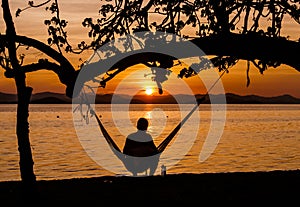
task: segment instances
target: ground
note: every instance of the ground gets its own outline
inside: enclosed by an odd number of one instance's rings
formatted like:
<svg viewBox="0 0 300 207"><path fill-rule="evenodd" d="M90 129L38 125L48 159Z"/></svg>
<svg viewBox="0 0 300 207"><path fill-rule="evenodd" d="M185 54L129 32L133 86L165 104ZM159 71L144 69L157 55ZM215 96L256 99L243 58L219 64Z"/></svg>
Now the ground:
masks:
<svg viewBox="0 0 300 207"><path fill-rule="evenodd" d="M295 206L299 206L300 201L299 197L300 193L300 170L295 170L291 171L249 172L219 173L191 174L174 174L165 176L135 177L118 177L110 176L90 178L79 178L59 180L41 181L37 181L37 193L31 199L25 199L21 190L21 183L17 181L0 182L0 197L2 206L19 206L22 204L40 206L222 206L233 206L268 206L272 205Z"/></svg>

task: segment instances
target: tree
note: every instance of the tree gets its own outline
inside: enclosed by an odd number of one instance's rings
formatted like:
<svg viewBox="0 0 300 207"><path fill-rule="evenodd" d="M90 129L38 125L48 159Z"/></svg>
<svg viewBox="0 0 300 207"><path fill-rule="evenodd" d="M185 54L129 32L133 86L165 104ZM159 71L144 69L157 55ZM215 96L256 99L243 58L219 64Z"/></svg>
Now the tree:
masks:
<svg viewBox="0 0 300 207"><path fill-rule="evenodd" d="M31 87L26 86L26 72L32 71L44 68L52 70L58 74L62 83L69 85L72 78L66 77L66 71L70 70L71 72L67 74L71 77L75 70L71 64L62 55L41 42L26 37L18 36L16 33L10 10L8 1L3 0L2 3L3 13L3 17L6 24L6 34L1 36L1 44L0 48L1 52L0 64L5 70L5 76L9 78L14 78L18 96L17 119L16 132L18 140L18 147L20 158L20 163L19 161L22 183L26 193L30 193L35 190L35 185L36 179L33 168L34 161L33 163L29 137L29 126L28 119L29 113L28 108L32 91ZM33 63L29 65L22 65L22 57L17 57L17 51L18 47L17 44L21 45L22 44L33 47L42 51L61 64L60 65L43 60L39 60L37 63Z"/></svg>
<svg viewBox="0 0 300 207"><path fill-rule="evenodd" d="M75 82L80 69L76 70L66 57L66 53L80 54L87 50L96 50L105 44L120 36L140 32L159 32L172 33L185 38L197 45L208 55L212 56L211 61L220 71L225 70L234 65L241 59L248 61L248 73L250 62L262 73L269 67L276 67L282 64L288 65L300 72L300 63L297 58L300 53L300 45L298 40L291 40L281 32L284 27L284 20L288 19L298 24L300 23L300 0L294 0L176 0L172 1L162 0L107 0L99 4L99 19L93 19L88 17L83 19L82 26L88 28L88 35L91 41L82 41L75 46L70 43L67 34L67 28L68 22L60 17L58 0L48 0L38 5L32 1L28 1L28 7L16 10L16 16L20 16L28 8L46 6L46 10L52 14L52 19L43 20L49 33L48 41L44 43L32 38L18 35L16 31L9 6L8 0L2 0L3 16L6 26L6 33L0 35L0 65L4 69L6 78L14 78L17 89L18 98L17 121L17 133L20 156L20 165L21 177L26 187L34 186L35 180L29 138L28 107L32 89L25 84L26 74L43 69L50 70L57 74L62 84L66 85L66 95L70 97L77 96L79 91L73 91ZM177 60L173 57L155 53L150 56L143 53L132 55L118 62L108 69L111 73L105 73L99 82L103 87L118 74L133 65L141 63L149 67L159 66L171 71ZM37 58L36 62L28 64L23 64L24 56L18 51L24 46L30 48L36 48L49 58ZM188 78L201 71L183 67L178 76L182 78ZM157 77L156 81L159 87L164 80ZM193 55L187 52L183 58L187 58ZM248 76L248 85L250 80Z"/></svg>

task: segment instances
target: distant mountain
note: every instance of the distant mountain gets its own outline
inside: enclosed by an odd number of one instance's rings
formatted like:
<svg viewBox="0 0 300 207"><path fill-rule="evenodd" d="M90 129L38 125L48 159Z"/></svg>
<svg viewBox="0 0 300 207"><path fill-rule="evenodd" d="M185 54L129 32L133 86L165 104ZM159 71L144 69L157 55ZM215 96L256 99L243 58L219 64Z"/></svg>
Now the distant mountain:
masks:
<svg viewBox="0 0 300 207"><path fill-rule="evenodd" d="M230 93L226 94L227 103L232 104L300 104L300 99L289 95L284 95L272 97L265 97L254 95L250 95L242 96Z"/></svg>
<svg viewBox="0 0 300 207"><path fill-rule="evenodd" d="M57 104L68 103L72 103L72 99L63 94L48 92L43 92L41 93L37 93L32 95L31 99L31 103L36 104Z"/></svg>
<svg viewBox="0 0 300 207"><path fill-rule="evenodd" d="M37 93L32 95L30 104L31 103L36 104L61 104L72 103L72 100L65 95L63 94L48 92L43 92L41 93ZM0 104L4 104L17 103L17 95L13 94L9 94L3 93L0 92Z"/></svg>
<svg viewBox="0 0 300 207"><path fill-rule="evenodd" d="M16 103L17 99L17 96L13 94L8 94L0 92L0 103L8 103L6 104L11 103Z"/></svg>
<svg viewBox="0 0 300 207"><path fill-rule="evenodd" d="M123 104L125 103L140 104L172 104L181 103L183 104L194 103L195 97L191 95L179 94L174 96L170 95L160 95L154 96L137 95L132 98L128 95L99 94L95 97L87 94L87 97L93 102L92 98L95 98L95 103L100 104L107 104L111 103L113 97L113 103ZM300 99L289 95L284 95L272 97L265 97L254 95L249 95L243 96L230 93L226 93L226 100L228 104L300 104ZM72 103L72 99L63 94L48 92L39 93L33 94L31 99L31 103L36 104L68 104ZM17 96L13 94L0 93L0 103L4 104L17 103ZM214 101L214 103L222 103L218 100L222 100L222 95L209 95ZM210 99L207 97L203 103L206 104L210 104ZM202 94L197 94L195 98L199 98L203 96ZM79 98L73 100L79 103Z"/></svg>
<svg viewBox="0 0 300 207"><path fill-rule="evenodd" d="M265 97L254 95L250 95L242 96L230 93L226 93L226 102L229 104L300 104L300 99L294 97L289 95L285 95L273 97ZM195 101L195 96L197 100L198 99L204 96L203 94L197 94L196 96L179 94L174 96L169 95L163 96L152 96L148 97L142 96L134 96L132 102L132 103L137 102L157 104L162 104L166 103L173 104L180 103L185 104L194 103ZM216 104L220 103L224 103L223 96L224 95L210 95L208 99L208 96L203 103L204 104L209 104L211 99Z"/></svg>

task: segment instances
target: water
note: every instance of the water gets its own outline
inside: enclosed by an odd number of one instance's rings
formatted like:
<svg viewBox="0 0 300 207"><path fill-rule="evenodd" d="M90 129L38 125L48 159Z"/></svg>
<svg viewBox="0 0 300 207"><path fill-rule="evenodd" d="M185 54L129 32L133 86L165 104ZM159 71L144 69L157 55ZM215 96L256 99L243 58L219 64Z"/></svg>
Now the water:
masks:
<svg viewBox="0 0 300 207"><path fill-rule="evenodd" d="M214 152L203 162L199 162L199 155L210 126L211 118L210 105L202 105L198 113L201 119L200 126L194 119L183 127L188 133L194 131L199 126L199 130L191 148L182 159L176 161L174 166L168 168L168 164L173 157L164 158L163 163L167 165L167 173L193 173L216 172L257 171L284 170L300 169L300 105L227 105L226 119L224 131ZM92 177L116 174L98 165L84 150L78 138L74 125L84 123L76 119L74 123L71 105L30 105L30 134L33 154L35 163L34 168L38 180L60 179L82 177ZM102 121L121 149L125 141L125 134L133 129L134 121L141 116L145 116L152 122L148 132L154 137L156 145L173 129L180 119L179 108L175 105L134 105L130 106L129 121L121 112L117 114L119 129L114 124L110 105L96 105L97 113L102 116ZM15 135L16 105L0 105L0 181L20 179L18 161L17 141ZM105 151L99 150L98 155L105 157ZM127 175L126 169L119 174ZM92 118L90 125L96 124ZM155 174L161 173L159 168ZM188 110L183 109L185 114Z"/></svg>

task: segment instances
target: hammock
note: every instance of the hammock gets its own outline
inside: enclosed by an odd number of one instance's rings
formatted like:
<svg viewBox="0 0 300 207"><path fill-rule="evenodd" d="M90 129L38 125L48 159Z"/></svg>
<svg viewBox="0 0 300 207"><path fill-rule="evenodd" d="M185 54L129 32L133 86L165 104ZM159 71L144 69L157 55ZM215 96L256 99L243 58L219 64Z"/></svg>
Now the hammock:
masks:
<svg viewBox="0 0 300 207"><path fill-rule="evenodd" d="M129 156L123 153L106 130L99 117L98 117L93 109L90 109L91 116L92 115L94 115L96 119L100 129L105 139L109 146L117 157L122 161L124 165L127 169L128 170L133 173L142 172L146 170L148 168L147 165L138 168L133 168L129 161L128 160ZM180 122L171 132L157 147L157 154L155 154L157 158L157 163L161 153L166 149L168 145L172 140L178 132L180 129L191 116L198 108L201 102L205 101L205 96L203 96L203 97L197 100L197 103L192 109ZM132 156L131 159L133 159Z"/></svg>

